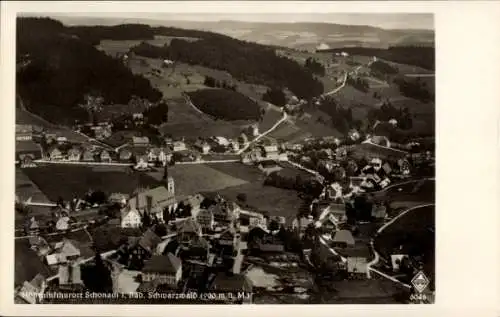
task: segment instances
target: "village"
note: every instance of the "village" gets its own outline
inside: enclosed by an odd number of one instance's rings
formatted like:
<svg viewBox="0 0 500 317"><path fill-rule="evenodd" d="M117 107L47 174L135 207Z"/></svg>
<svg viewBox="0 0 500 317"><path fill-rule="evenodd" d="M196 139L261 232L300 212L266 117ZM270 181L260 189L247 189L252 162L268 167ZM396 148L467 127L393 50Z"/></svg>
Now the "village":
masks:
<svg viewBox="0 0 500 317"><path fill-rule="evenodd" d="M370 266L373 253L369 246L370 233L359 233L368 228L378 228L397 216L383 190L402 182L410 183L418 177L420 163L433 164L432 152L420 150L409 152L420 146L416 143L392 147L386 139L374 136L362 136L354 130L344 141L332 137L306 140L297 144L282 143L263 138L252 144L243 132L239 140L230 140L219 136L191 143L180 140L165 139L165 147L153 147L147 137L132 137L129 142L114 149L93 142L73 143L65 138L27 126L16 126L17 149L31 149L17 153L21 169L38 169L37 165L64 164L122 164L138 173L154 169L162 172L161 184L151 188L137 188L131 193L114 193L108 196L101 192L90 192L86 196L49 203L53 216L50 222L28 216L17 239L28 239L30 247L53 275L38 274L18 287L17 298L30 303L58 301L43 293L66 292L82 294L83 290L114 294L131 294L126 300L144 300L181 302L197 300L248 303L255 301L259 293L288 293L304 301L315 286L303 276L284 283L269 284L261 267L265 264L278 271L313 272L335 279L360 281L372 279L375 271L391 280L403 258L409 264L408 255L392 253L387 274ZM246 208L244 194L236 201L228 200L217 193L209 197L197 192L180 199L176 192L176 181L169 173L169 169L184 162L201 163L208 161L214 148L220 148L215 160L255 166L272 186L297 189L309 197L309 205L297 211L294 221ZM96 247L101 244L89 233L91 227L110 226L118 237L104 237L115 241L114 247ZM81 250L79 240L69 238L79 231L87 232L92 242ZM310 179L284 173L290 166L310 174ZM17 201L19 208L38 205L30 199ZM250 141L259 135L258 126L251 126ZM426 179L415 182L409 193L415 193ZM188 298L184 295L166 297L158 294L196 294ZM94 274L104 274L100 282L95 282ZM362 210L361 197L369 211ZM93 303L97 298L86 298Z"/></svg>

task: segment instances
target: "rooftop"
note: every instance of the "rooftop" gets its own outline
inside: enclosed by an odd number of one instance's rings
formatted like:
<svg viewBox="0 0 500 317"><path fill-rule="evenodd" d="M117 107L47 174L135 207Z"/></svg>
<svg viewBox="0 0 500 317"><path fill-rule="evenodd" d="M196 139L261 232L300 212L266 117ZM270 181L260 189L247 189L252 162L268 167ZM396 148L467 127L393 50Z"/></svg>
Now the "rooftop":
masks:
<svg viewBox="0 0 500 317"><path fill-rule="evenodd" d="M175 256L171 252L166 255L153 255L150 260L147 261L143 269L143 272L158 273L168 273L172 274L176 273L178 269L182 266L181 260Z"/></svg>

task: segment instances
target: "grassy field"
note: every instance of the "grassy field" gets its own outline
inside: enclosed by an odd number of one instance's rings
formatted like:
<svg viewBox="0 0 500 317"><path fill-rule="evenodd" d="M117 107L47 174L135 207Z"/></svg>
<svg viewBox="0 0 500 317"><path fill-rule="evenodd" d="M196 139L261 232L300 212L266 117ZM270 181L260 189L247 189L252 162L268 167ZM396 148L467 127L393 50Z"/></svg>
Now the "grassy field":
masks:
<svg viewBox="0 0 500 317"><path fill-rule="evenodd" d="M67 165L46 165L31 169L26 169L26 174L40 189L51 201L56 201L60 197L66 200L72 199L76 196L81 197L86 194L89 189L96 190L101 190L107 193L119 192L130 194L140 185L145 187L158 185L159 182L145 174L133 172L126 167L120 172L114 167L109 171L103 168L95 169L89 166Z"/></svg>
<svg viewBox="0 0 500 317"><path fill-rule="evenodd" d="M175 191L177 196L181 197L191 195L200 192L207 192L218 191L228 187L237 186L247 183L247 181L233 176L204 164L198 164L190 165L176 165L169 169L169 173L175 180ZM162 171L147 173L159 181L160 181L163 175Z"/></svg>
<svg viewBox="0 0 500 317"><path fill-rule="evenodd" d="M205 165L213 169L236 178L244 180L246 182L250 182L263 181L265 177L261 171L255 167L239 163L218 163L216 164L209 164Z"/></svg>
<svg viewBox="0 0 500 317"><path fill-rule="evenodd" d="M267 211L272 216L282 216L286 218L287 224L291 224L302 202L302 200L294 190L287 190L269 186L264 186L262 182L259 181L231 187L218 191L221 195L229 199L236 200L238 194L243 193L247 194L247 204L253 209L260 211Z"/></svg>

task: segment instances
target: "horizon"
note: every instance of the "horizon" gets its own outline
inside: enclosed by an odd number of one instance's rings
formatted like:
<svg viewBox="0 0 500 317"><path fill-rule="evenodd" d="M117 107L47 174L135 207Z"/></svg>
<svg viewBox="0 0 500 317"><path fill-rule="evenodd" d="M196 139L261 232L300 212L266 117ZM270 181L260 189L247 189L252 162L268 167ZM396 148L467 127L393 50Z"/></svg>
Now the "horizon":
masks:
<svg viewBox="0 0 500 317"><path fill-rule="evenodd" d="M21 16L45 16L61 20L66 24L71 23L71 19L99 19L122 20L117 23L131 23L126 21L133 20L137 22L142 20L144 24L155 22L166 24L170 22L218 22L225 21L263 23L318 23L348 25L365 26L380 28L390 30L402 29L434 31L434 14L412 13L306 13L295 14L297 13L268 13L260 14L254 13L248 14L234 13L223 13L219 14L213 13L135 13L110 12L104 13L82 12L67 12L41 13L36 13L26 13Z"/></svg>

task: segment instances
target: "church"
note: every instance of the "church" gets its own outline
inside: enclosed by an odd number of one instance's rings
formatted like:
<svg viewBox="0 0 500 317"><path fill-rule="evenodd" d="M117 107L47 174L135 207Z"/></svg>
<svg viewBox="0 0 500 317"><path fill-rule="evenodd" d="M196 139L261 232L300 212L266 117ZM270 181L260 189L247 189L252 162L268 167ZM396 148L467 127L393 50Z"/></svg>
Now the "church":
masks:
<svg viewBox="0 0 500 317"><path fill-rule="evenodd" d="M152 219L156 219L160 222L165 222L167 215L173 213L177 207L178 203L175 196L175 185L174 178L168 175L168 166L165 166L163 179L166 184L150 189L143 189L139 188L135 194L131 197L121 212L121 228L135 228L140 227L145 213Z"/></svg>

